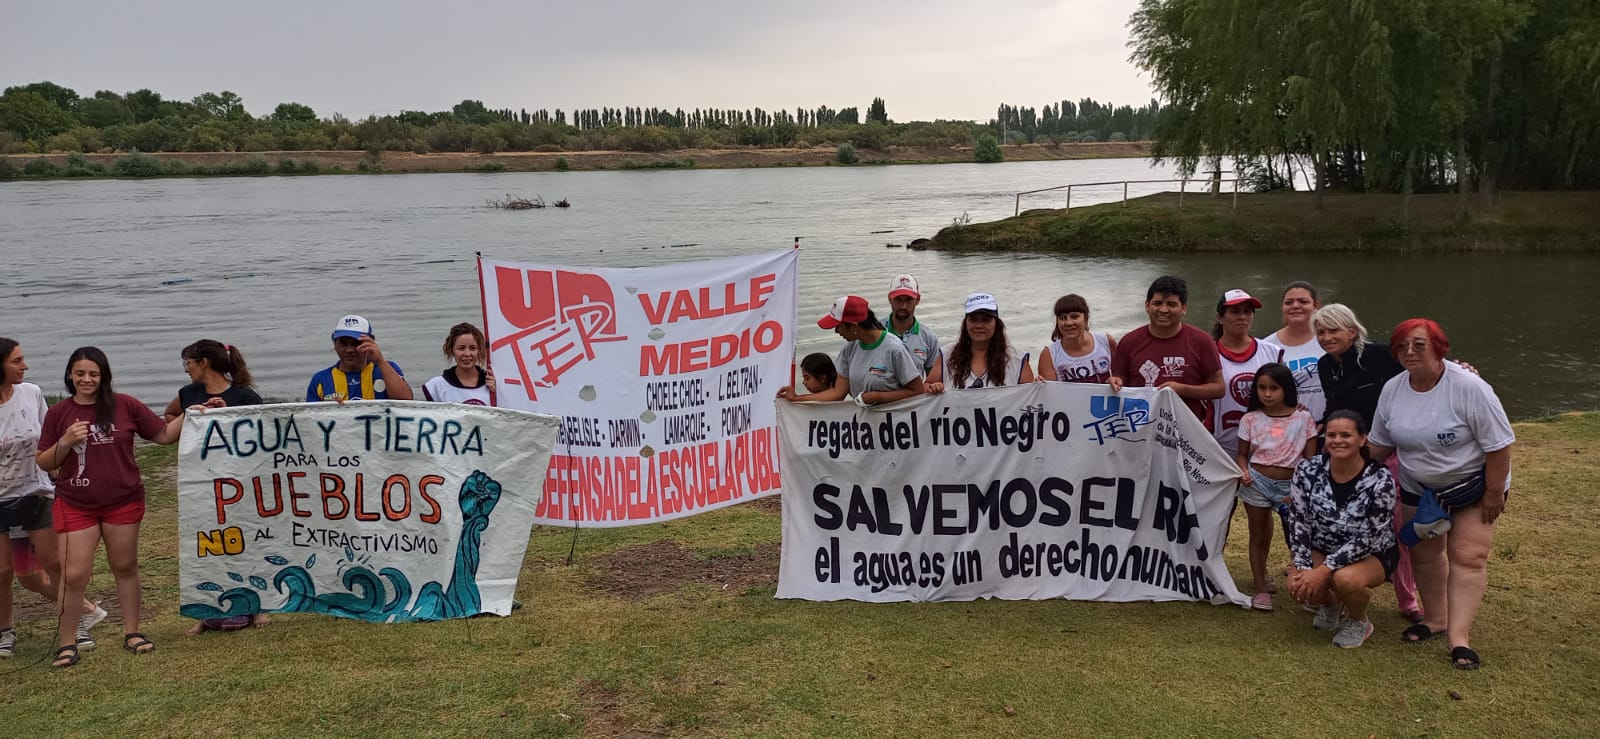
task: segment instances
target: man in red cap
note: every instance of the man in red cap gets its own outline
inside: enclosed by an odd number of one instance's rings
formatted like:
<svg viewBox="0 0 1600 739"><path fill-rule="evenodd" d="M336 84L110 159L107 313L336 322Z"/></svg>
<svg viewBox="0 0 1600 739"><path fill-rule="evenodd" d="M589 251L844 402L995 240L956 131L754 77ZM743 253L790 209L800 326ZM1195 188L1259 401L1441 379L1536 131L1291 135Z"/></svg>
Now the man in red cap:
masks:
<svg viewBox="0 0 1600 739"><path fill-rule="evenodd" d="M919 284L911 274L901 274L893 278L888 295L892 310L888 330L903 342L922 367L928 382L937 382L941 373L940 346L937 336L931 329L921 324L914 314L920 302Z"/></svg>
<svg viewBox="0 0 1600 739"><path fill-rule="evenodd" d="M786 400L828 401L841 400L854 393L862 403L869 405L887 403L922 394L924 390L923 371L904 344L884 327L862 297L850 295L838 298L828 313L817 321L819 327L832 330L848 342L834 361L839 377L832 388L806 396L797 396L792 386L781 388L777 396Z"/></svg>

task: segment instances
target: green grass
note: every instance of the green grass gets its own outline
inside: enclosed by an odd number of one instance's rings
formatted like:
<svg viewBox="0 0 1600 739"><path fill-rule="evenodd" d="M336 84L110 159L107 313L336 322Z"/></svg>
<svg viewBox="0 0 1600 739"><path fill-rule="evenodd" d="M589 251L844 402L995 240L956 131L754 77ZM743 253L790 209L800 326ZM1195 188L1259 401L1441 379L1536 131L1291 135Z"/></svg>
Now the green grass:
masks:
<svg viewBox="0 0 1600 739"><path fill-rule="evenodd" d="M1400 221L1400 198L1396 195L1328 193L1322 211L1315 210L1313 193L1240 194L1235 212L1231 195L1187 194L1180 209L1176 192L1128 200L1063 210L1029 210L1012 219L944 228L934 237L932 247L958 250L1091 252L1189 250L1466 250L1489 249L1545 250L1600 249L1600 193L1574 192L1506 192L1491 212L1474 212L1465 223L1457 219L1455 195L1442 194L1414 196L1408 223Z"/></svg>
<svg viewBox="0 0 1600 739"><path fill-rule="evenodd" d="M1517 426L1514 492L1495 542L1488 594L1473 637L1485 665L1478 673L1450 670L1443 641L1408 647L1397 640L1403 624L1385 587L1373 604L1377 633L1361 650L1338 650L1296 608L1265 614L1197 604L1111 604L1058 601L872 605L775 600L770 582L724 589L697 584L639 600L602 593L589 583L596 570L634 545L672 539L697 553L703 566L731 565L779 538L779 516L752 504L655 526L580 532L575 566L566 566L571 530L535 529L518 591L527 606L511 616L430 624L374 625L317 616L280 616L265 630L184 638L189 621L177 615L177 552L172 447L141 450L151 495L143 548L148 631L160 648L139 659L117 648L114 622L101 629L102 646L69 672L36 667L6 676L4 735L248 736L1155 736L1594 736L1600 729L1600 599L1593 582L1600 560L1593 512L1600 508L1600 414L1572 415ZM52 623L22 622L23 649L8 670L43 655ZM1242 537L1226 553L1234 577L1248 581ZM113 587L102 563L90 593L105 596ZM643 562L638 565L647 576L674 577ZM1276 568L1288 559L1280 543L1271 552Z"/></svg>

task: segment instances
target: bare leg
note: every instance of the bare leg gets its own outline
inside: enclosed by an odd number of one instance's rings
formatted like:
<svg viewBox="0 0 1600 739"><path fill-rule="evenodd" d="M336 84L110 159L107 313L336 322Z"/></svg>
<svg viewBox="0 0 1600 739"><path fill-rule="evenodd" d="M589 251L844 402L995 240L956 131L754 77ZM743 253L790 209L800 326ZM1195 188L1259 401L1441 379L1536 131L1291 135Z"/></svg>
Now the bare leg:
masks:
<svg viewBox="0 0 1600 739"><path fill-rule="evenodd" d="M40 563L43 585L48 591L39 589L18 577L27 588L49 599L54 603L59 596L57 584L61 577L61 565L59 545L59 537L52 528L46 527L28 532L36 557ZM84 597L81 614L93 612L96 606ZM65 614L69 617L73 614Z"/></svg>
<svg viewBox="0 0 1600 739"><path fill-rule="evenodd" d="M1273 529L1271 509L1246 505L1249 541L1248 546L1250 564L1254 586L1253 593L1267 592L1267 562L1270 550Z"/></svg>
<svg viewBox="0 0 1600 739"><path fill-rule="evenodd" d="M15 573L9 541L0 541L0 630L13 628L13 610L11 582Z"/></svg>
<svg viewBox="0 0 1600 739"><path fill-rule="evenodd" d="M1447 542L1456 535L1452 532L1430 539L1424 539L1411 549L1411 559L1420 597L1424 608L1425 617L1422 623L1433 633L1442 633L1448 629L1448 598L1447 587L1451 566L1446 557ZM1415 507L1405 506L1405 517L1408 521L1415 514Z"/></svg>
<svg viewBox="0 0 1600 739"><path fill-rule="evenodd" d="M1469 636L1486 587L1486 566L1495 527L1493 523L1484 524L1479 506L1474 506L1454 512L1448 545L1449 573L1447 586L1448 596L1448 614L1450 643L1452 647L1469 647Z"/></svg>
<svg viewBox="0 0 1600 739"><path fill-rule="evenodd" d="M61 593L56 600L56 604L81 602L92 574L95 554L100 542L100 530L97 526L67 533L58 537L61 553L59 558L62 572ZM75 645L78 618L72 618L73 613L62 613L58 635L58 646Z"/></svg>
<svg viewBox="0 0 1600 739"><path fill-rule="evenodd" d="M1343 567L1333 572L1332 587L1349 617L1356 620L1367 620L1367 608L1372 596L1372 589L1382 584L1385 578L1382 564L1374 557L1370 556L1360 561Z"/></svg>
<svg viewBox="0 0 1600 739"><path fill-rule="evenodd" d="M138 559L138 540L139 524L116 525L102 523L100 527L106 542L107 559L115 579L125 634L140 632L140 613L142 597Z"/></svg>

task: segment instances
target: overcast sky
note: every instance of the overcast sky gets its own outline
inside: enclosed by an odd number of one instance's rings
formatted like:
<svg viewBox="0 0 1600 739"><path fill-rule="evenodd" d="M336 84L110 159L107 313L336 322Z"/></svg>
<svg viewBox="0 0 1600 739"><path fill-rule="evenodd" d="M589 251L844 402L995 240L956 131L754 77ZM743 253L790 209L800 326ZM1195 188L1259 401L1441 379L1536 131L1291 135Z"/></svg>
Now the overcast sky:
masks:
<svg viewBox="0 0 1600 739"><path fill-rule="evenodd" d="M0 39L0 87L49 80L88 95L101 88L121 92L148 87L171 99L189 99L202 92L232 90L259 116L286 100L308 104L324 117L337 112L353 117L410 110L444 110L465 98L480 99L491 108L692 107L783 109L856 106L864 111L874 95L884 97L891 120L989 119L1000 102L1037 107L1066 98L1139 105L1151 98L1148 79L1128 62L1126 21L1138 0L1019 0L1002 5L948 0L822 0L774 4L755 0L688 0L678 3L611 0L445 2L337 0L242 3L189 0L80 0L11 4Z"/></svg>

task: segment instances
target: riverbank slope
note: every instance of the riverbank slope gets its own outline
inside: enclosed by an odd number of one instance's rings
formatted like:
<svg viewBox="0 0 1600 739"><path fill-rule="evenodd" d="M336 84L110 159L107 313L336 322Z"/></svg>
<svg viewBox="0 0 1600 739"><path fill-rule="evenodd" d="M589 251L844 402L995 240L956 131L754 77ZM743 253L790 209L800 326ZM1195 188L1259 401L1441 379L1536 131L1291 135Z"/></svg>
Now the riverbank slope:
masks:
<svg viewBox="0 0 1600 739"><path fill-rule="evenodd" d="M836 146L818 146L807 148L760 148L690 149L655 152L613 151L559 151L479 153L465 152L420 154L390 151L373 155L360 151L170 152L141 155L154 158L163 168L154 176L239 175L388 172L540 171L679 168L728 168L838 165ZM1010 145L1002 147L1006 161L1036 161L1149 157L1149 141ZM77 176L117 176L117 162L129 154L77 154L58 153L43 155L0 155L24 179L45 179L68 176L73 162L79 162ZM974 161L972 147L890 146L882 150L856 149L859 164L957 163Z"/></svg>
<svg viewBox="0 0 1600 739"><path fill-rule="evenodd" d="M1252 250L1535 250L1600 250L1600 192L1503 192L1492 211L1471 213L1467 221L1458 220L1455 194L1415 195L1411 200L1409 221L1402 222L1399 195L1327 193L1321 210L1315 209L1313 192L1240 193L1235 210L1233 195L1190 194L1167 193L1065 210L1041 209L993 222L953 225L940 231L926 246L948 250L1073 252ZM1065 199L1059 191L1048 197Z"/></svg>
<svg viewBox="0 0 1600 739"><path fill-rule="evenodd" d="M1379 588L1372 606L1377 632L1360 650L1336 650L1283 595L1271 614L1195 603L1101 603L1058 600L881 604L779 600L774 597L781 527L775 498L658 525L611 529L534 528L517 591L526 606L508 617L382 626L314 615L277 616L267 629L183 637L191 621L177 615L178 585L177 541L174 446L140 449L150 503L140 542L147 631L159 646L153 655L135 657L120 649L113 584L101 560L88 593L114 613L96 633L102 645L69 672L51 673L45 662L56 624L48 603L19 590L19 653L9 661L8 721L15 735L100 736L111 721L129 735L411 735L674 736L1035 735L1064 727L1083 735L1271 735L1384 736L1526 736L1590 736L1600 717L1593 693L1600 666L1600 599L1591 583L1600 555L1590 516L1600 497L1600 413L1515 424L1518 442L1511 453L1518 486L1495 534L1484 603L1473 634L1484 669L1469 673L1450 669L1443 640L1406 646L1390 588ZM1249 582L1242 511L1224 555L1235 580ZM1273 547L1272 567L1286 563L1282 546Z"/></svg>

